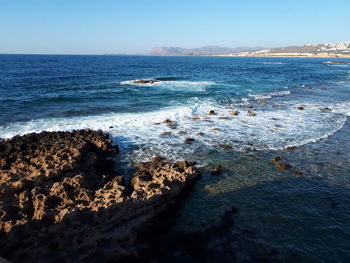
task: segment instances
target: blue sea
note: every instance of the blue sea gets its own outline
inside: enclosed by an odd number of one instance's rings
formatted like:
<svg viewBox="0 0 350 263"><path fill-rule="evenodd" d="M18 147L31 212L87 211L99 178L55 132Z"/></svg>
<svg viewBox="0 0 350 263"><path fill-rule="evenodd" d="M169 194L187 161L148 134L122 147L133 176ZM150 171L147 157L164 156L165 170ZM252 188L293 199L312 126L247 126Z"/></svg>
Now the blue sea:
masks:
<svg viewBox="0 0 350 263"><path fill-rule="evenodd" d="M333 64L331 60L350 62L346 59L308 58L244 58L222 57L179 57L55 55L0 55L0 138L5 139L32 132L66 130L86 128L104 130L120 146L120 154L116 157L118 169L128 171L135 162L148 160L154 156L158 155L174 160L195 160L202 171L203 176L181 208L176 223L167 235L171 236L174 232L201 231L214 224L227 209L235 207L240 211L235 217L235 225L226 238L228 243L223 246L232 248L232 253L239 251L242 261L260 253L270 254L282 262L350 262L350 139L348 119L350 115L350 64ZM279 171L268 161L278 155L293 168L287 171ZM223 175L215 177L210 175L209 170L219 164L224 167ZM139 84L133 82L142 79L157 81L153 83ZM191 144L183 143L186 138L196 139ZM166 125L163 120L171 120L175 125ZM207 115L210 110L215 110L216 115ZM232 111L239 111L237 116L230 115ZM255 116L249 116L248 111L254 112Z"/></svg>

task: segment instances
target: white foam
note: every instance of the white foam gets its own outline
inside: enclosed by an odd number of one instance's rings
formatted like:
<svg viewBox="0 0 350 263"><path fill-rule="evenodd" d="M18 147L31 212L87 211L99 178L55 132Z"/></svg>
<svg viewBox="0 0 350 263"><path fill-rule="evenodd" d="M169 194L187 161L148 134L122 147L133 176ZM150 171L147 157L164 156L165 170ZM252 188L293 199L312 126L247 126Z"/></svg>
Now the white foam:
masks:
<svg viewBox="0 0 350 263"><path fill-rule="evenodd" d="M31 132L67 130L90 128L95 129L100 129L109 133L115 142L119 144L123 159L128 162L146 160L156 155L160 155L172 159L195 159L194 154L205 147L221 150L218 144L231 144L235 150L243 150L247 148L253 148L259 150L277 150L292 146L298 146L319 140L332 134L341 128L349 115L350 102L339 104L318 106L306 103L304 111L295 110L292 106L284 105L284 108L258 109L252 109L256 113L255 117L247 116L247 109L238 109L241 113L237 116L230 116L230 111L237 110L237 108L219 105L213 100L202 101L193 99L189 105L164 108L158 111L139 113L113 113L83 117L57 118L33 120L28 122L12 123L5 126L0 126L0 137L6 138ZM169 119L177 123L177 129L171 130L166 124L154 125L154 123L161 122L165 119ZM184 144L184 137L196 138L195 142L191 144ZM322 113L319 109L326 106L334 111L327 113ZM212 116L206 115L209 110L215 110L218 115ZM159 136L164 131L173 133L169 136ZM228 116L231 120L220 120L219 116ZM177 131L186 131L188 135L178 135ZM201 120L191 120L192 116L198 116ZM196 132L204 132L205 136L197 136ZM206 119L212 122L203 121ZM221 130L212 130L216 128Z"/></svg>
<svg viewBox="0 0 350 263"><path fill-rule="evenodd" d="M283 96L290 95L291 93L291 91L287 90L285 91L273 92L269 93L257 94L249 94L247 95L256 99L267 99L277 96Z"/></svg>
<svg viewBox="0 0 350 263"><path fill-rule="evenodd" d="M181 80L175 81L171 80L167 81L163 81L159 80L153 83L135 83L135 81L140 81L138 80L131 80L127 81L122 81L117 84L126 85L138 86L151 87L164 88L176 91L181 90L187 90L192 91L190 90L201 91L205 91L206 86L207 87L215 84L215 82L205 81L179 81Z"/></svg>

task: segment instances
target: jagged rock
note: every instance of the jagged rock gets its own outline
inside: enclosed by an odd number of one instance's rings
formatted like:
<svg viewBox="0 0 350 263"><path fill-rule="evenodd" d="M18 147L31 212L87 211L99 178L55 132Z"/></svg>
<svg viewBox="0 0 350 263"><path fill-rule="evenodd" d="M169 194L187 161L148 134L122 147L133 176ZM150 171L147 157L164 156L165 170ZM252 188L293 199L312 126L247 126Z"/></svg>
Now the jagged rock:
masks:
<svg viewBox="0 0 350 263"><path fill-rule="evenodd" d="M80 130L71 132L46 132L15 137L9 140L0 142L0 215L0 256L12 262L89 262L117 260L125 256L137 256L138 249L134 244L137 234L144 229L159 212L163 211L199 174L190 162L169 163L165 160L158 157L149 162L136 164L138 171L134 174L130 185L125 185L124 178L114 171L114 162L109 158L118 152L118 148L112 144L107 135L100 132L88 130Z"/></svg>

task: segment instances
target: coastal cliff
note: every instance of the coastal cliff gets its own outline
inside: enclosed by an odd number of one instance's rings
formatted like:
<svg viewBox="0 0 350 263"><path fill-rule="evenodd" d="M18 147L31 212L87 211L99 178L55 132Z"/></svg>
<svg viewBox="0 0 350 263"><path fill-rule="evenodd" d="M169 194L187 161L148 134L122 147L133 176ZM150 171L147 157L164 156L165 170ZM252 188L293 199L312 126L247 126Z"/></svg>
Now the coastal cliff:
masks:
<svg viewBox="0 0 350 263"><path fill-rule="evenodd" d="M130 178L119 175L112 158L118 151L118 146L113 146L107 135L101 132L89 130L78 130L71 132L47 132L28 134L0 142L0 250L0 256L12 262L94 262L98 259L104 262L138 256L138 250L134 243L139 231L145 231L147 225L151 225L153 219L171 203L200 174L194 167L194 163L186 162L169 163L158 156L149 162L136 164L137 172Z"/></svg>

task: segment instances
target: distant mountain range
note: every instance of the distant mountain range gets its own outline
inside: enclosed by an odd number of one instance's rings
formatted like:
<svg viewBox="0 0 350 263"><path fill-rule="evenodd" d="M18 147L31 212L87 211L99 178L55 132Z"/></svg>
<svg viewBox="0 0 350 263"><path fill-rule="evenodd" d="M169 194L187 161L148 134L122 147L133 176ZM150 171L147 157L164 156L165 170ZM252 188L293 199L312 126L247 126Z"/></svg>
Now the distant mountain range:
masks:
<svg viewBox="0 0 350 263"><path fill-rule="evenodd" d="M203 46L205 47L197 48L190 48L192 49L177 47L159 47L153 48L149 54L150 55L156 56L179 55L177 56L184 55L209 55L224 54L242 52L255 51L259 50L263 50L265 48L259 47L241 47L233 48L214 46Z"/></svg>
<svg viewBox="0 0 350 263"><path fill-rule="evenodd" d="M158 47L153 49L148 55L161 56L179 56L184 55L189 56L193 55L194 56L208 55L215 56L243 56L278 57L339 57L350 58L350 41L343 42L320 44L309 44L301 46L292 46L286 47L265 49L260 47L242 47L232 48L213 46L204 46L206 47L188 49L179 47Z"/></svg>

